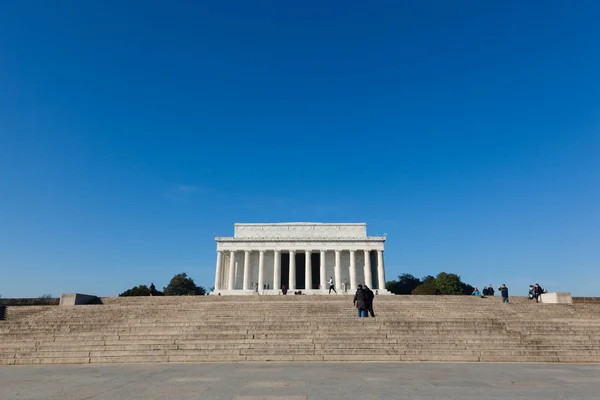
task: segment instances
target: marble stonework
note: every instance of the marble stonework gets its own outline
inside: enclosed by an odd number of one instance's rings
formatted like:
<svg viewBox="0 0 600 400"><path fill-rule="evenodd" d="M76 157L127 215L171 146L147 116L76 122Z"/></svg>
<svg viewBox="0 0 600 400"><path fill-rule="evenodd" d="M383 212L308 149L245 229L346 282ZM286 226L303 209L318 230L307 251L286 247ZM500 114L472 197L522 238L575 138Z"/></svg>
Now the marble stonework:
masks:
<svg viewBox="0 0 600 400"><path fill-rule="evenodd" d="M217 258L214 294L279 294L281 286L285 284L292 293L297 290L310 294L321 294L329 292L329 278L334 277L335 287L339 294L349 291L353 293L358 284L365 284L380 294L390 294L385 289L385 272L383 258L385 236L367 236L366 223L290 223L246 224L236 223L234 227L234 237L215 237L217 245Z"/></svg>

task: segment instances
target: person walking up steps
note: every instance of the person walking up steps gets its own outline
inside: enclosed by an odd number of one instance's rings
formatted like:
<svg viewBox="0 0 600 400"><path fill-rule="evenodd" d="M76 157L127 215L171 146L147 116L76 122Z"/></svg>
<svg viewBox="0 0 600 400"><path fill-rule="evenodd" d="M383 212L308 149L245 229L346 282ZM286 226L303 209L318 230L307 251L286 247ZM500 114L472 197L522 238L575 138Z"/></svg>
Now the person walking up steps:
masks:
<svg viewBox="0 0 600 400"><path fill-rule="evenodd" d="M370 312L371 317L375 317L375 315L373 309L373 303L375 295L371 289L365 284L364 287L364 291L366 292L367 298L367 310L369 314Z"/></svg>
<svg viewBox="0 0 600 400"><path fill-rule="evenodd" d="M358 310L358 317L360 318L364 317L368 317L368 301L367 297L368 295L366 290L363 290L362 284L359 284L356 292L354 298L353 303Z"/></svg>
<svg viewBox="0 0 600 400"><path fill-rule="evenodd" d="M332 289L337 295L337 291L335 289L333 277L330 277L329 284L329 294L331 294Z"/></svg>

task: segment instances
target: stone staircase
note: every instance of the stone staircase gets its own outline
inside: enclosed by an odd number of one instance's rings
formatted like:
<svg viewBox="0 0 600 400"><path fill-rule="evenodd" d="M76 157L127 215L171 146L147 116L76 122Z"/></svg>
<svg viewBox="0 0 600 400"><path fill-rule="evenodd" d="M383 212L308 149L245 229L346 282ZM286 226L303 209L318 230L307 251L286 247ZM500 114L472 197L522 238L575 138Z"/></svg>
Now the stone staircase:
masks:
<svg viewBox="0 0 600 400"><path fill-rule="evenodd" d="M103 305L7 307L7 319L0 322L0 365L26 364L90 363L194 362L310 361L454 361L477 362L600 362L600 304L537 304L524 298L513 297L510 304L502 304L499 297L481 299L468 296L377 296L375 303L376 318L358 319L350 295L328 296L238 296L103 298Z"/></svg>

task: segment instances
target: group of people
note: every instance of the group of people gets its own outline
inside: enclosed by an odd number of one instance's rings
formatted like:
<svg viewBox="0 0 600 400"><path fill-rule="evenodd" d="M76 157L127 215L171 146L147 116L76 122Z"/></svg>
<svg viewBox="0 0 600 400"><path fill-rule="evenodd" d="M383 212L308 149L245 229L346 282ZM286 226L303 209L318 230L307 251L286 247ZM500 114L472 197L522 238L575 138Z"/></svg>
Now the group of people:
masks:
<svg viewBox="0 0 600 400"><path fill-rule="evenodd" d="M494 296L495 291L494 290L492 284L488 286L484 287L483 293L479 291L480 290L478 288L474 288L474 290L471 295L483 297L488 296ZM502 284L498 289L501 295L502 299L503 302L507 303L509 302L508 297L508 289L505 284Z"/></svg>
<svg viewBox="0 0 600 400"><path fill-rule="evenodd" d="M541 299L542 294L547 292L537 283L534 285L529 285L529 299L535 299L537 304ZM471 295L484 297L487 296L494 296L494 289L490 283L489 287L485 286L482 294L476 287ZM508 289L506 285L502 284L498 289L501 295L503 303L509 303L509 298Z"/></svg>
<svg viewBox="0 0 600 400"><path fill-rule="evenodd" d="M331 291L335 292L337 295L337 291L336 291L333 277L330 277L329 284L329 294L331 294ZM283 295L287 295L288 290L288 286L286 284L282 284L281 287L281 292ZM296 291L295 290L294 295L301 295L304 294L300 291ZM318 285L319 289L321 289L321 284Z"/></svg>
<svg viewBox="0 0 600 400"><path fill-rule="evenodd" d="M541 295L546 292L537 282L534 287L534 285L529 285L529 299L535 299L537 304L541 299Z"/></svg>
<svg viewBox="0 0 600 400"><path fill-rule="evenodd" d="M358 310L358 316L359 318L371 316L371 317L375 317L373 309L373 302L375 295L373 291L369 287L365 285L360 284L357 286L357 290L354 297L353 303Z"/></svg>
<svg viewBox="0 0 600 400"><path fill-rule="evenodd" d="M484 287L483 292L484 293L480 292L478 288L475 288L471 295L483 297L488 296L494 296L495 292L491 283L489 286ZM498 289L502 297L503 302L509 302L508 297L508 289L505 284L502 284Z"/></svg>
<svg viewBox="0 0 600 400"><path fill-rule="evenodd" d="M490 284L489 287L487 286L484 287L483 292L479 291L479 289L478 288L474 288L474 290L472 293L472 295L477 296L482 296L480 297L489 296L494 296L495 291L494 290L492 284Z"/></svg>
<svg viewBox="0 0 600 400"><path fill-rule="evenodd" d="M482 294L485 296L494 296L495 292L492 284L489 284L489 286L484 287Z"/></svg>

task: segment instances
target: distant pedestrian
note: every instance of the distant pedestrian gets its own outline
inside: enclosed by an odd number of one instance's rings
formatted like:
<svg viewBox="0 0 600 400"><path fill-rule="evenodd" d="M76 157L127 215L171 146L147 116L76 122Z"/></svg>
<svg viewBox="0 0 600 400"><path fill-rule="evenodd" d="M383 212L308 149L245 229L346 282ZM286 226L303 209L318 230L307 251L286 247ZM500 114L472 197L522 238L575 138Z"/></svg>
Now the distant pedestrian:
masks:
<svg viewBox="0 0 600 400"><path fill-rule="evenodd" d="M534 289L534 297L537 304L542 298L542 293L544 292L541 286L537 283L536 282Z"/></svg>
<svg viewBox="0 0 600 400"><path fill-rule="evenodd" d="M501 294L503 303L509 303L509 298L508 289L505 284L501 284L503 285L498 289Z"/></svg>
<svg viewBox="0 0 600 400"><path fill-rule="evenodd" d="M495 291L494 293L493 285L491 284L489 284L488 289L488 294L486 295L490 296L494 296Z"/></svg>
<svg viewBox="0 0 600 400"><path fill-rule="evenodd" d="M375 315L373 309L373 303L375 295L371 289L366 285L364 285L364 290L366 291L367 295L367 309L369 314L370 312L371 317L375 317Z"/></svg>
<svg viewBox="0 0 600 400"><path fill-rule="evenodd" d="M487 296L489 292L488 293L488 288L489 287L485 286L482 292L483 296Z"/></svg>
<svg viewBox="0 0 600 400"><path fill-rule="evenodd" d="M332 289L337 295L337 291L335 290L335 286L333 277L330 277L329 284L329 294L331 294Z"/></svg>
<svg viewBox="0 0 600 400"><path fill-rule="evenodd" d="M482 293L480 292L478 288L474 288L474 291L472 293L473 296L478 296L483 297Z"/></svg>
<svg viewBox="0 0 600 400"><path fill-rule="evenodd" d="M530 300L535 298L535 289L533 285L529 285L528 296Z"/></svg>
<svg viewBox="0 0 600 400"><path fill-rule="evenodd" d="M358 310L358 317L360 318L364 317L368 317L368 301L367 297L368 295L366 290L364 290L361 284L359 284L353 300L353 305L355 305Z"/></svg>
<svg viewBox="0 0 600 400"><path fill-rule="evenodd" d="M283 295L287 295L287 286L286 284L282 284L281 289Z"/></svg>
<svg viewBox="0 0 600 400"><path fill-rule="evenodd" d="M150 296L154 296L156 294L156 290L155 286L153 282L151 282L151 284L149 288L150 292Z"/></svg>

